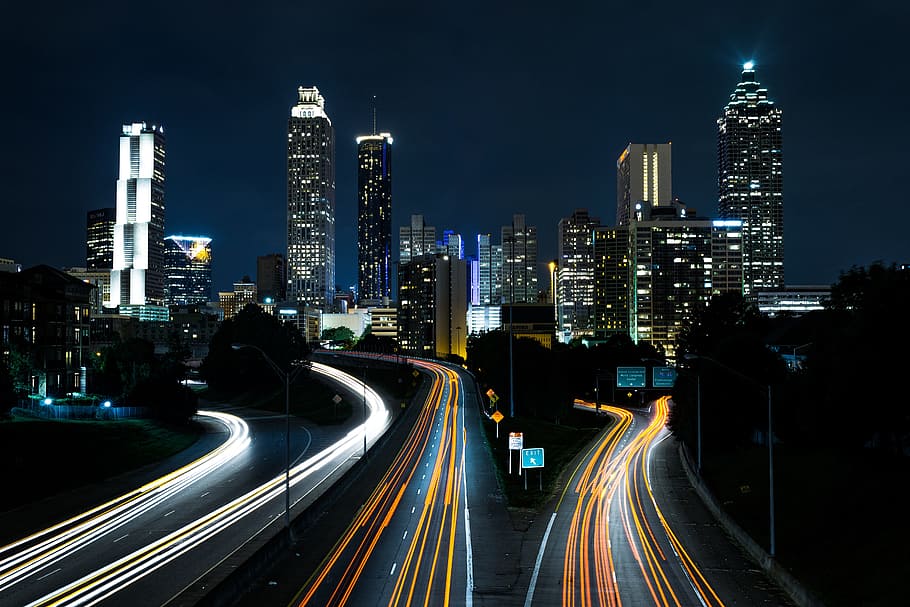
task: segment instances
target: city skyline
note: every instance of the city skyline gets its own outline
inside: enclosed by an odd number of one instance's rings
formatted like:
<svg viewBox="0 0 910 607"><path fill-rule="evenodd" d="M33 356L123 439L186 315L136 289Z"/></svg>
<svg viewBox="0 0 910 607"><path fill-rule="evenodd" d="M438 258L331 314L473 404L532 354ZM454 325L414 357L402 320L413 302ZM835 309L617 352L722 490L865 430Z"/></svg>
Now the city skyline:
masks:
<svg viewBox="0 0 910 607"><path fill-rule="evenodd" d="M779 6L744 20L745 8L731 8L707 24L698 12L670 6L648 53L619 48L616 58L604 63L603 41L644 31L644 14L628 8L611 15L592 6L545 19L530 7L516 14L503 8L485 9L483 19L471 19L468 6L449 15L411 7L341 16L322 6L311 17L339 23L320 33L313 53L289 53L291 36L283 35L296 9L246 15L255 34L250 43L239 20L207 28L205 6L186 9L175 19L167 6L161 9L162 54L149 74L132 74L113 48L135 43L139 55L157 53L144 23L101 42L97 38L123 16L101 4L79 13L60 6L61 19L45 26L30 9L16 8L18 28L3 35L4 50L19 59L11 65L10 85L22 93L2 100L4 112L15 116L2 157L12 173L8 200L33 202L14 209L16 218L43 237L21 230L5 238L2 254L28 266L44 262L59 267L81 264L85 244L78 226L87 211L112 205L117 152L108 135L117 126L140 118L167 126L168 141L168 233L210 233L221 245L214 270L216 289L222 289L245 274L254 275L257 256L283 250L286 187L284 125L297 85L317 86L329 101L336 133L337 283L346 288L356 283L356 135L367 119L366 102L377 94L384 128L396 134L396 187L392 234L418 212L441 230L453 229L472 241L477 233L492 233L520 212L539 230L540 260L556 256L557 220L582 207L612 225L615 206L615 159L631 141L673 142L674 194L701 215L717 216L716 119L738 81L743 61L755 59L758 78L785 112L786 283L830 283L853 264L906 262L902 225L910 220L908 205L891 205L888 223L869 213L855 213L867 201L889 201L901 175L902 142L908 128L893 106L907 85L890 77L897 68L896 36L888 33L901 19L888 18L897 8L819 22L812 7ZM43 142L52 136L51 112L65 90L72 136L80 141L80 155L56 170L70 191L61 197L42 175ZM380 75L358 66L357 33L388 25L389 63ZM541 116L559 118L547 144L561 152L549 155L546 172L536 163L537 125ZM842 48L834 31L871 31L878 27L874 44ZM684 50L671 42L677 27L699 41ZM559 40L552 48L535 48L539 35ZM666 94L645 94L645 83L657 81ZM41 220L47 210L62 220L55 226ZM404 28L405 18L418 19L421 28ZM207 48L223 48L223 59ZM231 128L199 128L223 123Z"/></svg>

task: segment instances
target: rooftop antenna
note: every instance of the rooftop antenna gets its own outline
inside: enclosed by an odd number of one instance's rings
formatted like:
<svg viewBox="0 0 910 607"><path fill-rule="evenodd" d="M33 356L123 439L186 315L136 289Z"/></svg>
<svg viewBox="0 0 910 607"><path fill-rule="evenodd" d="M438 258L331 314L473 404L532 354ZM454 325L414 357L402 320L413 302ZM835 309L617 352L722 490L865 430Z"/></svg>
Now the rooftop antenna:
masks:
<svg viewBox="0 0 910 607"><path fill-rule="evenodd" d="M372 134L375 136L377 133L376 109L376 95L372 95Z"/></svg>

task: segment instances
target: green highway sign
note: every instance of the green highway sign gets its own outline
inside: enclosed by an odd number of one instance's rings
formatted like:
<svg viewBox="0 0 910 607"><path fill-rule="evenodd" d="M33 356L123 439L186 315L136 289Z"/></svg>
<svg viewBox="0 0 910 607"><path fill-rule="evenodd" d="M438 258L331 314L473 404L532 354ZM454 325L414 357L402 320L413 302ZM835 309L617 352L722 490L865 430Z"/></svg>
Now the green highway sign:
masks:
<svg viewBox="0 0 910 607"><path fill-rule="evenodd" d="M676 377L676 370L671 367L653 367L652 374L652 386L655 388L671 388L674 386Z"/></svg>
<svg viewBox="0 0 910 607"><path fill-rule="evenodd" d="M617 367L616 380L616 387L623 388L646 388L646 367Z"/></svg>

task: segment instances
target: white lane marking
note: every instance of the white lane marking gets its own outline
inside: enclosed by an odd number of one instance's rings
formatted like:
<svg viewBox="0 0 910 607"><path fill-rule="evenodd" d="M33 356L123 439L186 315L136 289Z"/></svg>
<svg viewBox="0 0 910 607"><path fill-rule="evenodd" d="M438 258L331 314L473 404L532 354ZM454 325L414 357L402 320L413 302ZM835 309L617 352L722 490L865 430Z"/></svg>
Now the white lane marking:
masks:
<svg viewBox="0 0 910 607"><path fill-rule="evenodd" d="M204 497L210 494L212 492L208 491L204 493L199 497Z"/></svg>
<svg viewBox="0 0 910 607"><path fill-rule="evenodd" d="M394 575L397 565L397 561L396 563L393 563L393 565L389 575Z"/></svg>
<svg viewBox="0 0 910 607"><path fill-rule="evenodd" d="M174 513L175 511L176 510L172 510L163 515L165 517L166 517Z"/></svg>
<svg viewBox="0 0 910 607"><path fill-rule="evenodd" d="M557 514L555 511L552 515L542 540L542 542L536 559L525 602L523 607L531 607L534 592L542 560L549 535Z"/></svg>
<svg viewBox="0 0 910 607"><path fill-rule="evenodd" d="M42 580L51 575L61 570L61 568L58 568L42 576L37 578L38 581Z"/></svg>
<svg viewBox="0 0 910 607"><path fill-rule="evenodd" d="M122 536L114 540L113 539L113 543L119 542L121 540L127 537L128 537L129 534L126 534Z"/></svg>
<svg viewBox="0 0 910 607"><path fill-rule="evenodd" d="M419 495L421 493L421 489L419 488L418 487L417 494Z"/></svg>
<svg viewBox="0 0 910 607"><path fill-rule="evenodd" d="M417 507L412 506L411 514L412 512L412 515L415 511L415 508Z"/></svg>
<svg viewBox="0 0 910 607"><path fill-rule="evenodd" d="M408 533L407 531L407 529L404 533L402 538L403 540L406 539Z"/></svg>

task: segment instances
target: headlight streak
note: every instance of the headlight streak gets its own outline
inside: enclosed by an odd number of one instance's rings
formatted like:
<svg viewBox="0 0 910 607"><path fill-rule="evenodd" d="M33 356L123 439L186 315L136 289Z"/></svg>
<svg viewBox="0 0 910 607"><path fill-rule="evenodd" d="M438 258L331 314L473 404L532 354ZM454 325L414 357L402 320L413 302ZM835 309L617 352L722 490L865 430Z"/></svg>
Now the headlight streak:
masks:
<svg viewBox="0 0 910 607"><path fill-rule="evenodd" d="M650 458L653 445L668 436L665 425L669 409L667 396L657 400L653 415L646 427L629 438L625 446L619 447L621 440L630 430L634 417L629 411L611 406L603 407L617 422L589 452L585 466L573 487L579 496L566 541L563 569L562 605L595 605L622 606L614 564L614 547L611 541L610 513L616 505L621 532L638 567L645 587L655 605L683 607L684 601L679 595L681 588L670 580L667 557L649 521L654 520L646 511L646 504L650 506L665 532L666 540L676 558L672 565L678 564L700 604L706 607L723 607L722 602L672 530L659 507L652 491L650 477ZM590 404L576 401L576 407L594 408Z"/></svg>
<svg viewBox="0 0 910 607"><path fill-rule="evenodd" d="M415 424L393 462L354 520L294 600L300 607L320 601L319 605L340 606L349 602L360 578L392 518L399 513L408 516L406 508L412 504L412 482L418 469L423 469L427 454L431 458L427 489L419 501L416 523L400 541L404 556L391 575L396 577L388 605L433 604L449 605L452 586L456 531L463 485L464 427L458 428L461 394L461 380L455 372L437 363L413 358L409 361L430 375L433 383ZM436 422L440 424L435 442ZM434 451L432 440L439 447ZM459 455L459 436L462 440ZM405 499L405 508L399 509Z"/></svg>
<svg viewBox="0 0 910 607"><path fill-rule="evenodd" d="M204 456L139 488L76 516L0 548L0 555L8 554L0 562L0 591L5 590L35 572L71 555L76 551L122 526L188 487L211 471L224 465L246 449L250 442L248 424L234 415L211 411L199 411L198 415L216 420L229 430L229 439Z"/></svg>
<svg viewBox="0 0 910 607"><path fill-rule="evenodd" d="M158 540L114 562L31 603L28 607L40 605L93 605L106 599L186 553L284 493L284 474L281 474L244 495ZM352 430L342 439L291 469L290 487L293 487L335 460L337 465L296 501L302 499L348 461L351 455L357 452L364 433L364 424ZM312 369L339 382L358 393L363 392L370 412L365 427L368 439L373 442L388 424L389 413L380 397L371 389L349 375L327 366L313 363Z"/></svg>

